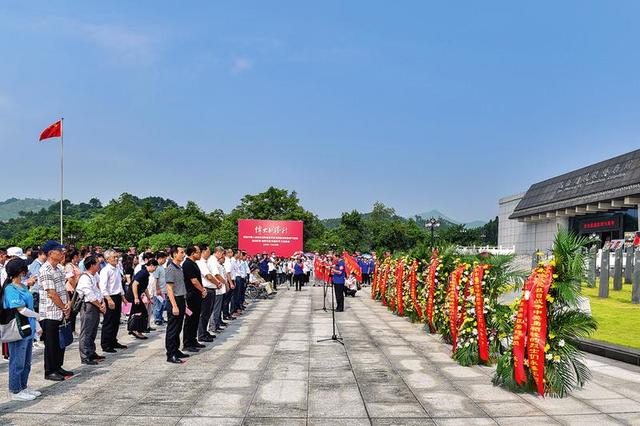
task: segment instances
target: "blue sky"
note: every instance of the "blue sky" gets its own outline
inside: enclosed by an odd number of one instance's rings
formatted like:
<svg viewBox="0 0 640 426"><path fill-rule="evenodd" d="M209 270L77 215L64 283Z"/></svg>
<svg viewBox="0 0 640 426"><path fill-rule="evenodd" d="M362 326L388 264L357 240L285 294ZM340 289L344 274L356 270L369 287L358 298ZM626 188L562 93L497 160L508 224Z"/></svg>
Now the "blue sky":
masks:
<svg viewBox="0 0 640 426"><path fill-rule="evenodd" d="M202 1L5 1L0 4L0 146L3 156L5 183L0 189L0 197L58 197L58 142L36 144L38 132L63 114L65 121L66 197L79 202L95 196L105 201L125 191L140 195L162 195L182 203L192 199L206 209L233 209L243 194L260 192L270 185L297 190L305 207L326 218L347 210L368 211L376 199L407 215L435 208L458 220L487 219L497 214L499 197L526 190L531 183L638 148L640 136L640 28L637 24L640 3L632 1L501 2L359 1L244 1L240 2Z"/></svg>

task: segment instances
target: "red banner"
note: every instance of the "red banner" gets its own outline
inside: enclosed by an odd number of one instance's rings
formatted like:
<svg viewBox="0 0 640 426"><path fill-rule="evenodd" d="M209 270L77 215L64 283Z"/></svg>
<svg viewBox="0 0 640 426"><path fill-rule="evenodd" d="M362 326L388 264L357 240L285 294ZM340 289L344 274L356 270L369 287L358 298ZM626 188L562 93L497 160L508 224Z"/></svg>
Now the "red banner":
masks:
<svg viewBox="0 0 640 426"><path fill-rule="evenodd" d="M417 297L417 271L418 263L415 259L410 270L409 277L411 296L414 308L421 322L423 319L423 313Z"/></svg>
<svg viewBox="0 0 640 426"><path fill-rule="evenodd" d="M459 298L459 286L462 275L465 268L465 264L461 264L452 272L449 278L448 298L449 306L449 323L452 341L453 352L457 351L457 338L458 320L459 316L458 312Z"/></svg>
<svg viewBox="0 0 640 426"><path fill-rule="evenodd" d="M474 301L478 335L479 357L482 361L489 362L489 348L485 317L484 316L484 303L482 291L482 283L484 275L484 270L489 267L486 265L476 265L472 274L472 280L474 291Z"/></svg>
<svg viewBox="0 0 640 426"><path fill-rule="evenodd" d="M277 256L286 257L290 257L296 252L303 250L303 229L304 223L301 221L283 221L242 219L238 221L238 248L245 251L251 255L266 252L270 254L274 251Z"/></svg>
<svg viewBox="0 0 640 426"><path fill-rule="evenodd" d="M528 305L528 324L529 328L527 344L527 356L531 372L536 383L539 394L544 397L544 374L545 352L547 329L547 303L546 298L552 281L553 273L553 266L547 266L544 271L536 276Z"/></svg>
<svg viewBox="0 0 640 426"><path fill-rule="evenodd" d="M537 274L537 269L531 273L524 286L523 293L519 306L515 322L512 343L513 348L514 366L514 377L517 383L521 385L526 383L526 375L524 366L525 350L525 341L527 332L528 314L527 306L534 280Z"/></svg>
<svg viewBox="0 0 640 426"><path fill-rule="evenodd" d="M343 255L347 276L350 276L351 272L355 273L356 278L360 283L362 280L362 274L361 269L356 259L344 250Z"/></svg>
<svg viewBox="0 0 640 426"><path fill-rule="evenodd" d="M404 267L404 262L400 261L396 267L396 283L395 287L396 291L396 297L398 310L398 314L402 317L404 312L403 299L403 289Z"/></svg>
<svg viewBox="0 0 640 426"><path fill-rule="evenodd" d="M438 257L438 253L434 251L431 262L428 269L427 278L427 282L428 294L426 310L427 322L431 332L435 332L435 327L433 324L433 320L435 289L436 274L438 266L440 265L440 261Z"/></svg>
<svg viewBox="0 0 640 426"><path fill-rule="evenodd" d="M375 299L376 294L378 287L378 278L380 274L379 273L379 264L377 260L376 259L375 265L372 282L371 289L372 299Z"/></svg>
<svg viewBox="0 0 640 426"><path fill-rule="evenodd" d="M539 395L544 396L544 373L545 351L547 332L547 294L552 283L554 271L550 264L545 267L539 266L532 272L524 286L524 293L519 306L513 337L514 376L517 383L522 384L526 382L525 363L525 349L529 368L534 379Z"/></svg>
<svg viewBox="0 0 640 426"><path fill-rule="evenodd" d="M382 295L382 300L383 306L387 306L387 298L386 293L389 275L391 266L390 263L387 263L386 269L384 274L380 274L382 278L382 282L380 286L380 290Z"/></svg>

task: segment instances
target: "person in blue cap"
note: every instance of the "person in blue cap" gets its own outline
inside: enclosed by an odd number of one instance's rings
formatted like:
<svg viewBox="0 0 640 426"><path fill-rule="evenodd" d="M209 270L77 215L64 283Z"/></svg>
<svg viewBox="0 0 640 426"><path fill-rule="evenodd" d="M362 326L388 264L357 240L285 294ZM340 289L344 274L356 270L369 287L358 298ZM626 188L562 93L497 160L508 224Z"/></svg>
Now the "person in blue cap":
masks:
<svg viewBox="0 0 640 426"><path fill-rule="evenodd" d="M66 288L64 273L59 266L64 259L64 246L56 241L49 240L43 244L42 250L47 255L47 259L38 272L38 279L40 286L39 293L39 310L43 332L43 338L45 346L44 356L45 372L45 379L55 381L62 381L72 377L74 373L63 368L65 349L60 347L59 328L64 319L68 319L71 313L71 309Z"/></svg>

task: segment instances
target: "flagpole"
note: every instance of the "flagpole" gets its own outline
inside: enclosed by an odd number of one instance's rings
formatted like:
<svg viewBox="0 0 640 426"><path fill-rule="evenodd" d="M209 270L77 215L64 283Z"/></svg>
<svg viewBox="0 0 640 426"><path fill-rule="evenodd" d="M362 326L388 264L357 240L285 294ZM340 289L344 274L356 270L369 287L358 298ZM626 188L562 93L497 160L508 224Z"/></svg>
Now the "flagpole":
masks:
<svg viewBox="0 0 640 426"><path fill-rule="evenodd" d="M63 210L64 188L64 140L63 121L62 117L60 121L61 127L61 161L60 166L61 168L60 173L61 185L60 208L60 243L63 244Z"/></svg>

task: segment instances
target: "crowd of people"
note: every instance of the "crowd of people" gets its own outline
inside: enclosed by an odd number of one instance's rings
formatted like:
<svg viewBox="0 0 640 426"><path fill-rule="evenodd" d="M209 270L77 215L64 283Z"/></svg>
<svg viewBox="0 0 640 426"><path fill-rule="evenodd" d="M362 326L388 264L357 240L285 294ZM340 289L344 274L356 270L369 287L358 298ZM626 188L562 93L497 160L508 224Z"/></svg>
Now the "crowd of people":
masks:
<svg viewBox="0 0 640 426"><path fill-rule="evenodd" d="M102 322L99 344L104 355L128 349L118 338L123 314L127 316L126 329L136 339L144 339L159 326L166 325L165 336L166 358L169 363L181 364L191 355L197 353L226 329L229 323L242 315L247 306L245 291L247 285L259 287L269 294L276 293L277 278L271 283L270 263L276 263L273 256L250 257L244 252L205 245L173 246L163 251L153 252L149 249L137 254L134 247L126 251L117 249L104 250L100 247L66 247L55 241L48 241L40 247L23 250L17 247L0 250L0 281L2 285L2 304L0 327L3 332L3 355L9 359L9 389L12 399L26 401L36 399L41 393L28 387L33 345L44 345L44 372L46 380L61 381L74 377L74 372L64 369L65 350L74 335L78 338L81 363L94 366L106 359L97 353L97 333ZM15 328L19 334L4 333L11 327ZM267 273L262 273L266 258Z"/></svg>
<svg viewBox="0 0 640 426"><path fill-rule="evenodd" d="M44 345L44 374L46 380L61 381L74 377L74 372L64 369L65 350L75 335L78 340L81 363L88 365L97 365L107 358L97 353L97 334L101 323L100 348L105 355L128 349L118 338L122 320L126 317L126 331L136 339L148 339L147 334L156 331L156 327L166 325L165 336L166 359L168 363L181 364L212 342L233 321L242 315L246 308L245 291L248 286L256 286L268 296L277 293L280 284L299 291L311 281L315 259L300 253L290 258L277 257L275 253L250 256L245 252L206 244L168 247L162 251L143 250L140 254L133 248L104 250L100 247L66 247L55 241L47 241L42 246L23 250L17 246L0 250L0 279L3 303L0 318L0 329L3 333L3 355L9 359L9 390L12 399L26 401L36 399L41 393L28 387L33 345ZM329 268L337 302L336 312L344 311L344 295L355 295L361 284L366 284L375 267L372 259L357 257L362 273L362 283L357 282L354 274L348 275L340 255L326 255L318 259ZM4 331L16 324L19 332L16 336Z"/></svg>

